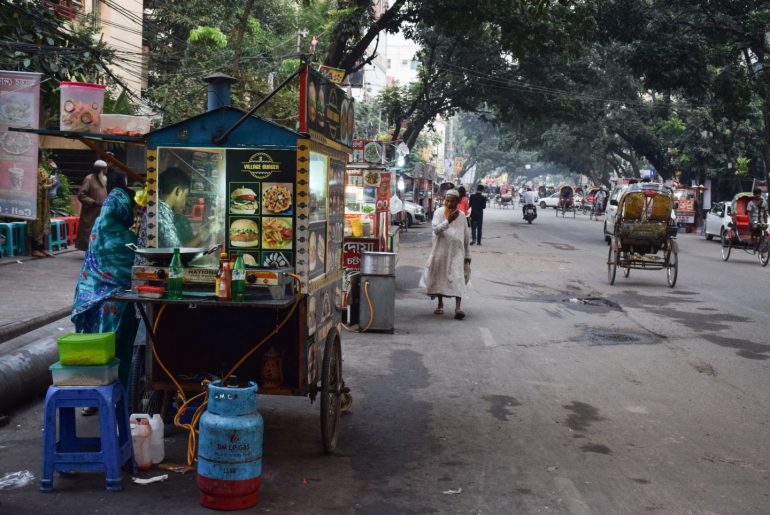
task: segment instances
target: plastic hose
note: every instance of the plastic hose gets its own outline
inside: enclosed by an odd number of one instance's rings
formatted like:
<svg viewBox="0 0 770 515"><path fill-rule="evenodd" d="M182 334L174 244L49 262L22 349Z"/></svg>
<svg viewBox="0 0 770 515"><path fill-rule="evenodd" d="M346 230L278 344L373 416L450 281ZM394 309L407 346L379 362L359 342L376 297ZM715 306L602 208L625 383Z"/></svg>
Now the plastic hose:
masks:
<svg viewBox="0 0 770 515"><path fill-rule="evenodd" d="M161 368L171 380L177 389L177 393L182 402L174 418L174 425L188 431L187 463L191 467L196 459L197 451L197 431L196 427L207 405L208 389L187 399L182 387L160 358L154 344L151 348L154 358ZM297 274L287 273L295 280L296 288L295 299L290 310L284 318L277 326L242 357L222 379L223 382L232 375L248 358L281 330L293 315L297 308L302 294L301 278ZM205 398L191 418L190 424L181 424L181 417L192 402L201 397ZM157 328L167 305L163 305L159 311L153 326L153 333L157 342ZM207 385L208 381L201 383Z"/></svg>
<svg viewBox="0 0 770 515"><path fill-rule="evenodd" d="M374 307L369 294L369 281L364 282L364 295L367 301L370 311L370 318L368 323L364 329L356 330L345 324L341 324L343 328L350 332L359 332L357 333L367 332L370 328L374 321L374 317L375 313L374 311Z"/></svg>

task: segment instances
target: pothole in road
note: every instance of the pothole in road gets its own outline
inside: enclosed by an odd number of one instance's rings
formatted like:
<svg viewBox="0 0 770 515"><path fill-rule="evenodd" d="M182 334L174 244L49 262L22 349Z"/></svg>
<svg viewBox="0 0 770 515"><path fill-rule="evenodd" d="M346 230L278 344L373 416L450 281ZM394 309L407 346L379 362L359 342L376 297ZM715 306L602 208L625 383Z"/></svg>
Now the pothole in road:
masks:
<svg viewBox="0 0 770 515"><path fill-rule="evenodd" d="M612 310L623 311L623 310L618 303L601 297L570 297L562 300L562 303L566 304L566 306L576 310L594 313L598 311L608 311Z"/></svg>
<svg viewBox="0 0 770 515"><path fill-rule="evenodd" d="M649 345L658 343L657 339L651 335L639 333L614 331L602 328L586 328L582 336L578 341L586 341L592 346L636 345Z"/></svg>

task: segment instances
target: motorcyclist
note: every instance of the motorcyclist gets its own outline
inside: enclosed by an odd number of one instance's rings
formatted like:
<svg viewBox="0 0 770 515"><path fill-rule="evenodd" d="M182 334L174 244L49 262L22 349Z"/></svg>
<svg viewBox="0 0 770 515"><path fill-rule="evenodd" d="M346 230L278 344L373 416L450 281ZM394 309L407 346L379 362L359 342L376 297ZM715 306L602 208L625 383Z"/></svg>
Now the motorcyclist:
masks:
<svg viewBox="0 0 770 515"><path fill-rule="evenodd" d="M761 224L765 223L766 224L768 220L768 204L761 196L762 191L756 187L753 191L753 198L747 203L747 213L749 217L752 239L754 239L761 234Z"/></svg>
<svg viewBox="0 0 770 515"><path fill-rule="evenodd" d="M530 205L536 209L536 196L531 187L527 187L525 192L523 196L523 203L522 212L525 216L527 206Z"/></svg>

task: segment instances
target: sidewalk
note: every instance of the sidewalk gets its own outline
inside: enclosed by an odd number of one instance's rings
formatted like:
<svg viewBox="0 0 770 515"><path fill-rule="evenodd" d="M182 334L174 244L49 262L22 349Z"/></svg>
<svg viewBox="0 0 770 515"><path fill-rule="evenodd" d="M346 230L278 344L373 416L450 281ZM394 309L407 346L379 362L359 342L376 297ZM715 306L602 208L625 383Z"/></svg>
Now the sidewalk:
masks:
<svg viewBox="0 0 770 515"><path fill-rule="evenodd" d="M61 318L67 316L71 309L76 280L85 253L75 250L68 250L56 254L56 258L35 258L30 256L6 257L0 259L0 316L0 345L4 341Z"/></svg>

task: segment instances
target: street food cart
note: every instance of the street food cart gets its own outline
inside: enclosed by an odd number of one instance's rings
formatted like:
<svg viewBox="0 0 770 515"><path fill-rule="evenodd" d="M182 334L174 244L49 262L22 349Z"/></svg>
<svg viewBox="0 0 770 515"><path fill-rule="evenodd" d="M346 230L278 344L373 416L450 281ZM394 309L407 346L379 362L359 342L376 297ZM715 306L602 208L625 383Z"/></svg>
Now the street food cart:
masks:
<svg viewBox="0 0 770 515"><path fill-rule="evenodd" d="M393 173L382 162L385 143L381 141L355 140L346 173L345 190L345 219L343 249L343 307L347 307L351 283L351 274L360 271L364 252L398 252L399 228L390 224L390 198L393 193Z"/></svg>
<svg viewBox="0 0 770 515"><path fill-rule="evenodd" d="M168 205L163 206L164 174L179 169L189 178L189 193L181 213L175 213L173 226L185 246L190 239L197 243L187 252L182 299L148 298L135 292L120 295L120 300L135 303L147 327L147 346L136 346L131 384L132 397L149 411L159 411L175 393L183 406L194 406L189 393L204 392L203 381L236 376L239 381L256 381L260 394L309 396L312 402L320 394L323 449L330 453L337 444L340 413L351 401L341 370L340 318L345 167L353 133L353 103L341 89L305 66L300 75L300 131L296 132L230 106L213 107L210 99L208 112L147 134L147 249L137 251L151 262L133 268L134 286L165 286L169 276L169 249L158 248ZM230 259L240 252L246 265L246 294L243 302L215 300L215 286L218 263L216 249L221 247Z"/></svg>
<svg viewBox="0 0 770 515"><path fill-rule="evenodd" d="M698 189L685 186L679 183L671 185L674 189L674 197L676 202L675 213L678 227L682 228L687 232L695 232L697 228L698 217L696 213L699 208L698 195Z"/></svg>

